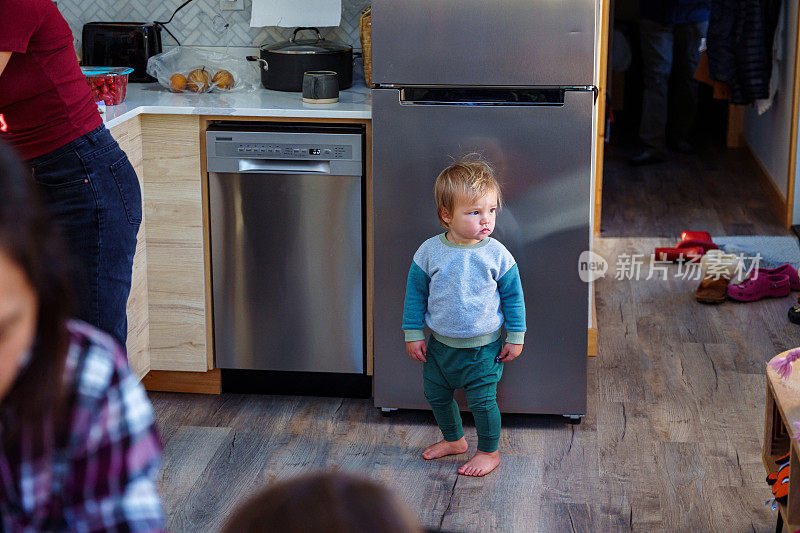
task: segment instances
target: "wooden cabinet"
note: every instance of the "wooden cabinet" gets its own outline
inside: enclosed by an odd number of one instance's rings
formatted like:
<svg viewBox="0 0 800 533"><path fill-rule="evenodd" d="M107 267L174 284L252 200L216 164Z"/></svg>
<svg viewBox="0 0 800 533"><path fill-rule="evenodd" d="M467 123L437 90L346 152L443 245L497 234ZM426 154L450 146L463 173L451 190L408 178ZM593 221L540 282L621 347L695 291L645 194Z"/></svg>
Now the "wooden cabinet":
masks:
<svg viewBox="0 0 800 533"><path fill-rule="evenodd" d="M148 302L146 234L146 215L143 208L143 219L137 237L137 243L133 266L131 291L127 305L128 334L127 347L129 363L133 371L141 378L151 370ZM127 155L139 179L139 184L143 191L143 176L142 137L139 117L136 117L110 130L112 134Z"/></svg>
<svg viewBox="0 0 800 533"><path fill-rule="evenodd" d="M143 221L138 234L136 254L134 258L132 290L128 302L128 332L127 349L130 366L140 378L158 371L184 371L206 373L210 368L211 355L207 344L202 178L200 165L199 116L139 115L109 130L128 156L138 176L143 198ZM151 376L150 381L162 382L166 376Z"/></svg>
<svg viewBox="0 0 800 533"><path fill-rule="evenodd" d="M144 206L146 221L148 297L151 370L187 371L204 372L210 369L206 330L206 313L202 182L199 125L199 117L190 115L142 115L141 123L144 170Z"/></svg>

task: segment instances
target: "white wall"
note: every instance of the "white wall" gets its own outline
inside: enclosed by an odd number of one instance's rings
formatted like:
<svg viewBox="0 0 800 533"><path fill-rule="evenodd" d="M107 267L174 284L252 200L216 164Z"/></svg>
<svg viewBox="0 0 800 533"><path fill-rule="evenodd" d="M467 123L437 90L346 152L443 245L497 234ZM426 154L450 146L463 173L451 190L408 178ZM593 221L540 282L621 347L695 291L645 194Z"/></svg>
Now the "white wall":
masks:
<svg viewBox="0 0 800 533"><path fill-rule="evenodd" d="M784 11L782 43L783 53L779 66L779 85L772 107L762 115L758 115L755 106L745 107L743 129L744 138L769 174L777 189L786 198L789 161L794 75L797 29L796 24L798 13L798 0L788 0L781 3ZM795 208L795 217L799 216Z"/></svg>

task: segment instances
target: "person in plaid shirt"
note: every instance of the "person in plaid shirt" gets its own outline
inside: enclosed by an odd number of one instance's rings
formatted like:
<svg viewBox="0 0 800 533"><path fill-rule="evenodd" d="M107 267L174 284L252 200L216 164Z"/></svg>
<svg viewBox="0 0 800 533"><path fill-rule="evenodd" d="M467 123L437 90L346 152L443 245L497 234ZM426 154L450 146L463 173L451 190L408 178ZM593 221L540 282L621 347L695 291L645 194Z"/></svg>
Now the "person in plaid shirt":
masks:
<svg viewBox="0 0 800 533"><path fill-rule="evenodd" d="M125 352L110 336L83 322L68 319L71 299L63 247L33 193L26 174L7 146L0 144L0 258L0 529L3 533L37 531L125 531L144 532L164 530L163 514L155 483L161 451L152 408L141 385L128 368Z"/></svg>

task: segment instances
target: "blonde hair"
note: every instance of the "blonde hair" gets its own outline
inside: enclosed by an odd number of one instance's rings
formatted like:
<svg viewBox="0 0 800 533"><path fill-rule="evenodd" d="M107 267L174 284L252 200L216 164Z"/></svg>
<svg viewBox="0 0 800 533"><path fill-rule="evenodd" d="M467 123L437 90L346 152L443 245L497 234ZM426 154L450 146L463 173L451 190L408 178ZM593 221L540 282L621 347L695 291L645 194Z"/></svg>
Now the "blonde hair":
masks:
<svg viewBox="0 0 800 533"><path fill-rule="evenodd" d="M435 182L434 191L437 207L437 214L441 226L446 229L449 227L442 216L445 210L452 218L454 210L455 202L460 201L471 203L494 190L497 194L497 207L501 207L502 201L500 185L495 176L493 167L477 153L471 153L464 156L447 167L439 174Z"/></svg>

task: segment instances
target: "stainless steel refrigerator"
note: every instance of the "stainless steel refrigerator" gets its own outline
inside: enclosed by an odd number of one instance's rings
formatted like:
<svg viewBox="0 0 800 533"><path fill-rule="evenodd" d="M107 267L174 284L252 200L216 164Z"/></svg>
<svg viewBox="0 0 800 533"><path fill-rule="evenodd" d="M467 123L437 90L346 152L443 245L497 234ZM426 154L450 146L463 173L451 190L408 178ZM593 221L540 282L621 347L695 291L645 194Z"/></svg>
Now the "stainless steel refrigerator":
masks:
<svg viewBox="0 0 800 533"><path fill-rule="evenodd" d="M580 416L586 413L587 314L589 286L578 277L579 255L589 248L589 228L592 151L592 115L596 94L593 84L596 8L594 0L373 0L372 6L373 96L373 168L375 293L374 310L374 405L383 408L428 408L422 389L421 364L406 356L401 322L406 278L414 251L425 239L442 231L436 218L433 186L436 176L451 160L469 152L481 152L496 168L503 187L504 202L493 236L508 248L518 263L526 299L527 333L522 357L505 365L497 396L501 411L509 413L542 413Z"/></svg>

